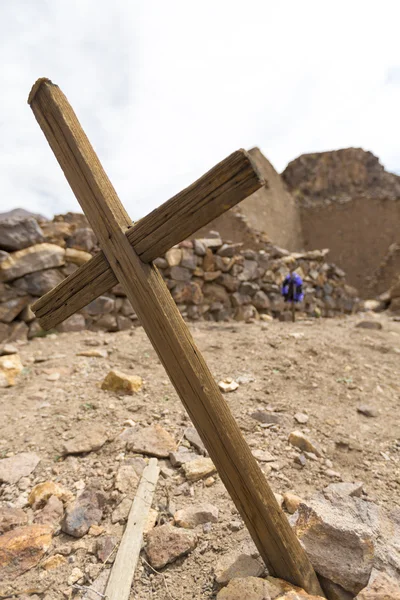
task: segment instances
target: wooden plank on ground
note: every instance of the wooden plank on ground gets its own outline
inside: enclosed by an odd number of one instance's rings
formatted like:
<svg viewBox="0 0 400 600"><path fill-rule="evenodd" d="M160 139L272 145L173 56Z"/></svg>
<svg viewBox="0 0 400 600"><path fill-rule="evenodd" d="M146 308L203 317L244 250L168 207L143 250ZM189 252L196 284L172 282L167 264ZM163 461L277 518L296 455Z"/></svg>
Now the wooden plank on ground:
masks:
<svg viewBox="0 0 400 600"><path fill-rule="evenodd" d="M129 514L127 523L109 578L105 593L106 600L128 600L130 594L132 581L141 549L144 528L146 524L153 499L154 493L160 470L157 463L157 459L151 458L148 465L144 470Z"/></svg>
<svg viewBox="0 0 400 600"><path fill-rule="evenodd" d="M110 265L124 289L188 413L218 470L220 476L244 520L255 543L270 572L306 589L310 593L323 595L318 580L310 562L288 522L229 409L158 271L153 265L142 262L124 234L129 220L113 188L66 98L58 87L42 81L33 92L30 99L33 111L96 235Z"/></svg>
<svg viewBox="0 0 400 600"><path fill-rule="evenodd" d="M264 181L258 173L247 152L239 150L222 161L197 181L136 223L132 225L128 219L128 229L125 235L143 262L149 262L162 255L170 248L183 240L264 185ZM104 253L100 252L52 290L36 301L32 308L44 329L51 329L115 285L118 281L110 267Z"/></svg>

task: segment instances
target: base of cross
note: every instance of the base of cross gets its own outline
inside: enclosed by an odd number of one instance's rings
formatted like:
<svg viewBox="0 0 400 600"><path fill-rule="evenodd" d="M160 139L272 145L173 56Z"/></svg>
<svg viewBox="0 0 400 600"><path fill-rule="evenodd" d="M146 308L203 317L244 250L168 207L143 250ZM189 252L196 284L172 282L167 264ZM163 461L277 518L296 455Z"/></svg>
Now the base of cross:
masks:
<svg viewBox="0 0 400 600"><path fill-rule="evenodd" d="M305 552L299 543L229 409L157 269L150 261L159 255L160 247L168 248L179 241L174 234L174 229L185 237L194 224L193 215L199 228L251 193L263 184L244 150L234 154L224 165L231 164L232 170L217 167L203 178L186 190L133 226L67 99L58 87L46 79L40 79L33 87L28 101L48 141L102 248L102 257L96 261L96 270L88 283L88 267L80 269L85 277L76 276L72 281L80 284L69 292L74 298L73 313L79 303L91 301L102 286L108 285L111 280L120 282L214 463L221 478L243 519L270 573L287 580L311 593L323 596L317 577ZM54 289L52 297L57 311L55 320L60 321L71 314L71 303L65 297L65 284ZM40 318L40 310L46 302L40 301L33 307ZM40 321L46 326L48 322L44 318ZM52 302L46 309L52 311Z"/></svg>

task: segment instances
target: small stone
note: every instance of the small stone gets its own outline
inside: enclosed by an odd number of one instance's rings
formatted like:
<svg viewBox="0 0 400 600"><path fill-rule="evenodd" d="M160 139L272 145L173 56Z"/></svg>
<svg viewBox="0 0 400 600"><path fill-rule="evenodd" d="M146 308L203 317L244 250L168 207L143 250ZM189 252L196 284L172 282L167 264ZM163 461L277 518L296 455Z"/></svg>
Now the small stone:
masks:
<svg viewBox="0 0 400 600"><path fill-rule="evenodd" d="M150 563L155 569L159 569L170 563L174 562L178 558L187 554L193 550L197 544L197 536L194 532L175 527L169 524L166 524L155 528L148 534L147 538L146 553Z"/></svg>
<svg viewBox="0 0 400 600"><path fill-rule="evenodd" d="M81 356L99 358L107 358L108 356L108 351L105 349L90 349L86 350L83 350L77 353L77 356Z"/></svg>
<svg viewBox="0 0 400 600"><path fill-rule="evenodd" d="M61 450L64 455L83 454L99 450L106 442L108 438L107 430L104 426L97 424L87 426L80 431L71 439L63 443Z"/></svg>
<svg viewBox="0 0 400 600"><path fill-rule="evenodd" d="M128 464L122 464L119 468L116 475L115 484L115 488L122 493L133 494L136 489L138 484L139 478L133 466Z"/></svg>
<svg viewBox="0 0 400 600"><path fill-rule="evenodd" d="M325 472L325 473L328 477L341 479L341 474L338 472L331 469L327 469Z"/></svg>
<svg viewBox="0 0 400 600"><path fill-rule="evenodd" d="M255 577L247 577L243 578L232 579L227 586L220 591L216 596L216 600L268 600L272 597L268 594L267 585L265 581L266 580Z"/></svg>
<svg viewBox="0 0 400 600"><path fill-rule="evenodd" d="M301 455L296 456L294 460L294 462L302 467L305 467L307 462L306 457L304 454L299 454Z"/></svg>
<svg viewBox="0 0 400 600"><path fill-rule="evenodd" d="M185 430L184 435L185 439L202 455L207 455L207 451L202 440L201 439L197 431L194 427L189 427Z"/></svg>
<svg viewBox="0 0 400 600"><path fill-rule="evenodd" d="M294 416L295 420L300 424L305 424L308 422L309 418L309 416L303 413L296 413Z"/></svg>
<svg viewBox="0 0 400 600"><path fill-rule="evenodd" d="M141 377L132 375L128 375L120 371L116 370L111 370L102 382L101 389L126 394L133 394L138 392L142 388L143 382Z"/></svg>
<svg viewBox="0 0 400 600"><path fill-rule="evenodd" d="M211 487L215 482L216 481L214 477L208 477L204 482L205 487Z"/></svg>
<svg viewBox="0 0 400 600"><path fill-rule="evenodd" d="M10 508L3 506L5 507L0 507L0 535L17 527L22 526L27 524L28 518L26 514L22 509L18 508Z"/></svg>
<svg viewBox="0 0 400 600"><path fill-rule="evenodd" d="M55 496L64 502L70 501L73 497L73 495L59 484L51 481L46 481L35 486L30 493L28 498L28 502L33 508L35 510L42 508L46 503L51 496Z"/></svg>
<svg viewBox="0 0 400 600"><path fill-rule="evenodd" d="M58 381L59 380L61 376L57 371L46 376L46 380L52 382Z"/></svg>
<svg viewBox="0 0 400 600"><path fill-rule="evenodd" d="M203 504L179 510L175 513L174 518L176 524L181 527L188 529L194 528L199 525L209 522L214 523L218 522L218 516L219 512L217 507L211 504Z"/></svg>
<svg viewBox="0 0 400 600"><path fill-rule="evenodd" d="M298 496L289 492L288 492L283 495L284 504L289 514L294 514L303 500Z"/></svg>
<svg viewBox="0 0 400 600"><path fill-rule="evenodd" d="M132 505L132 501L128 498L124 498L116 508L112 514L111 520L113 524L120 522L125 522L127 519Z"/></svg>
<svg viewBox="0 0 400 600"><path fill-rule="evenodd" d="M96 525L92 525L90 528L88 534L94 537L95 537L99 536L103 534L105 530L104 527L103 527Z"/></svg>
<svg viewBox="0 0 400 600"><path fill-rule="evenodd" d="M168 458L170 453L176 450L176 443L171 434L158 424L155 424L148 427L136 430L136 429L133 430L133 434L127 444L127 450L160 458Z"/></svg>
<svg viewBox="0 0 400 600"><path fill-rule="evenodd" d="M51 556L43 561L41 564L42 568L48 571L54 570L66 564L67 560L63 555L59 554L54 554L56 555Z"/></svg>
<svg viewBox="0 0 400 600"><path fill-rule="evenodd" d="M50 527L35 524L29 526L19 527L9 531L0 537L0 581L4 581L6 577L10 577L14 578L29 570L38 564L41 559L51 546L52 538Z"/></svg>
<svg viewBox="0 0 400 600"><path fill-rule="evenodd" d="M214 464L210 458L206 457L202 457L197 459L184 464L183 464L182 468L184 472L186 478L190 481L195 481L201 479L210 475L216 472L216 468Z"/></svg>
<svg viewBox="0 0 400 600"><path fill-rule="evenodd" d="M16 379L23 369L23 364L22 366L21 360L18 354L9 354L11 355L0 356L0 388L10 387L15 385Z"/></svg>
<svg viewBox="0 0 400 600"><path fill-rule="evenodd" d="M258 461L263 462L273 462L277 459L270 452L266 450L255 449L251 451L253 455Z"/></svg>
<svg viewBox="0 0 400 600"><path fill-rule="evenodd" d="M252 557L250 554L243 552L239 550L239 551L230 552L219 559L214 569L216 582L225 586L230 580L237 578L250 577L257 577L264 572L265 567L261 559Z"/></svg>
<svg viewBox="0 0 400 600"><path fill-rule="evenodd" d="M377 321L369 321L365 320L360 322L355 326L358 328L362 328L372 330L382 330L383 327L381 323Z"/></svg>
<svg viewBox="0 0 400 600"><path fill-rule="evenodd" d="M40 458L34 453L22 453L11 457L0 460L0 482L9 483L11 484L16 483L23 477L29 476L35 469L40 462Z"/></svg>
<svg viewBox="0 0 400 600"><path fill-rule="evenodd" d="M104 565L107 561L114 553L115 549L118 544L118 538L114 536L106 536L97 540L96 547L95 551L98 558ZM113 563L113 560L109 561Z"/></svg>
<svg viewBox="0 0 400 600"><path fill-rule="evenodd" d="M74 567L67 581L70 586L72 585L81 579L84 575L82 571L77 567Z"/></svg>
<svg viewBox="0 0 400 600"><path fill-rule="evenodd" d="M243 522L238 520L234 520L230 522L229 525L230 530L236 532L236 531L240 531L243 527Z"/></svg>
<svg viewBox="0 0 400 600"><path fill-rule="evenodd" d="M378 417L378 413L379 414L377 409L373 407L365 405L361 405L357 407L357 412L364 415L364 416L372 418L377 417Z"/></svg>
<svg viewBox="0 0 400 600"><path fill-rule="evenodd" d="M218 382L218 386L221 391L225 393L232 392L238 389L239 385L238 383L230 378L225 379Z"/></svg>
<svg viewBox="0 0 400 600"><path fill-rule="evenodd" d="M89 531L90 527L94 524L98 525L103 515L103 508L106 502L106 496L101 492L92 488L87 488L76 500L73 504L67 507L65 516L62 523L62 531L67 534L78 538L82 537Z"/></svg>
<svg viewBox="0 0 400 600"><path fill-rule="evenodd" d="M306 435L299 431L294 431L290 433L289 438L289 443L303 451L313 452L316 456L321 457L323 452L319 449L318 445L308 438Z"/></svg>
<svg viewBox="0 0 400 600"><path fill-rule="evenodd" d="M266 424L277 424L281 422L282 421L282 417L280 414L274 413L267 411L261 410L257 410L253 412L252 412L250 416L261 423Z"/></svg>

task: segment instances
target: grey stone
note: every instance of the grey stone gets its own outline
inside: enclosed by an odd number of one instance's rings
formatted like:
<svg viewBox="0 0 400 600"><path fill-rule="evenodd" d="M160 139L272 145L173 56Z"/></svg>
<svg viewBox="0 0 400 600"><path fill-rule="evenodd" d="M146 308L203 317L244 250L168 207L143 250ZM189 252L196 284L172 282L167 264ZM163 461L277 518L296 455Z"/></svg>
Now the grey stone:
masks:
<svg viewBox="0 0 400 600"><path fill-rule="evenodd" d="M107 499L104 493L92 488L86 488L73 504L67 507L65 515L61 526L63 532L74 537L80 538L88 532L91 526L100 522L103 514L103 510Z"/></svg>
<svg viewBox="0 0 400 600"><path fill-rule="evenodd" d="M199 457L196 453L190 451L184 447L180 447L178 450L170 453L169 456L170 461L173 467L179 467L186 463Z"/></svg>
<svg viewBox="0 0 400 600"><path fill-rule="evenodd" d="M178 281L189 281L191 278L192 274L190 270L184 267L178 266L173 266L170 270L170 276L173 280Z"/></svg>
<svg viewBox="0 0 400 600"><path fill-rule="evenodd" d="M189 443L195 448L196 448L199 453L205 456L208 454L203 442L200 437L197 431L194 427L190 427L185 430L184 436Z"/></svg>
<svg viewBox="0 0 400 600"><path fill-rule="evenodd" d="M276 424L282 422L282 416L278 413L274 413L267 411L261 410L257 410L250 414L252 418L264 424Z"/></svg>
<svg viewBox="0 0 400 600"><path fill-rule="evenodd" d="M374 417L378 417L378 413L379 414L377 409L371 406L365 405L361 405L357 407L357 412L358 412L364 415L364 416L373 418Z"/></svg>
<svg viewBox="0 0 400 600"><path fill-rule="evenodd" d="M47 269L45 270L28 274L21 278L17 279L13 282L13 286L20 290L21 290L34 296L41 296L47 293L64 280L64 276L59 269Z"/></svg>
<svg viewBox="0 0 400 600"><path fill-rule="evenodd" d="M355 327L360 328L372 330L382 330L383 326L382 325L379 321L369 321L365 320L360 322Z"/></svg>
<svg viewBox="0 0 400 600"><path fill-rule="evenodd" d="M69 317L57 326L57 330L60 332L66 332L83 331L86 327L85 319L83 315L78 313Z"/></svg>
<svg viewBox="0 0 400 600"><path fill-rule="evenodd" d="M361 497L363 489L363 483L361 482L350 483L344 482L338 483L332 483L327 486L324 490L324 495L345 497L348 496L357 497Z"/></svg>
<svg viewBox="0 0 400 600"><path fill-rule="evenodd" d="M91 302L85 307L84 311L91 315L98 315L106 313L110 313L114 311L115 307L115 301L111 298L104 296L100 296Z"/></svg>
<svg viewBox="0 0 400 600"><path fill-rule="evenodd" d="M19 250L38 243L42 242L44 238L43 233L37 221L33 217L21 218L10 218L0 222L0 249L10 252Z"/></svg>
<svg viewBox="0 0 400 600"><path fill-rule="evenodd" d="M29 297L17 297L0 304L0 321L7 323L11 323L21 312L29 302Z"/></svg>
<svg viewBox="0 0 400 600"><path fill-rule="evenodd" d="M252 304L259 310L266 310L270 309L271 304L269 299L267 295L266 295L264 291L258 290L252 299Z"/></svg>
<svg viewBox="0 0 400 600"><path fill-rule="evenodd" d="M239 549L238 551L230 552L219 559L214 569L215 577L217 583L225 585L231 580L235 578L252 577L257 577L264 572L265 567L261 559L255 558L249 554Z"/></svg>
<svg viewBox="0 0 400 600"><path fill-rule="evenodd" d="M113 524L126 521L128 517L132 504L132 500L128 498L124 498L119 505L115 509L112 514L111 520Z"/></svg>

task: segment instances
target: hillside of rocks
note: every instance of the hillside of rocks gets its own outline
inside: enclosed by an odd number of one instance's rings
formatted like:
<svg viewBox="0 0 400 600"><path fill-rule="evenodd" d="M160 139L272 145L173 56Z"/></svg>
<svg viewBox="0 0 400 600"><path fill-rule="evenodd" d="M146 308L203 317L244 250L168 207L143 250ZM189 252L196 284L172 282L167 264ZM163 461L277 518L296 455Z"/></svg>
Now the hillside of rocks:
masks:
<svg viewBox="0 0 400 600"><path fill-rule="evenodd" d="M183 241L155 261L182 315L189 320L205 319L212 321L234 320L239 321L278 319L292 319L280 293L282 282L291 269L296 269L304 281L304 302L297 306L299 317L333 317L356 312L361 307L357 290L346 283L345 273L328 260L328 250L314 250L306 252L291 252L267 242L257 250L249 249L243 244L223 240L217 232L209 232L206 237ZM83 215L68 214L56 217L51 221L38 221L34 218L13 218L0 222L0 342L37 337L44 334L30 307L33 302L59 284L95 254L98 250L97 242ZM58 327L58 331L79 331L84 329L114 331L129 329L137 323L137 317L121 286L117 285L108 293L93 301L80 312L72 316Z"/></svg>
<svg viewBox="0 0 400 600"><path fill-rule="evenodd" d="M289 189L302 206L326 205L330 203L342 203L352 200L357 197L376 198L383 200L400 200L400 176L387 172L374 154L359 148L347 148L340 150L302 155L289 163L282 174L282 178Z"/></svg>

